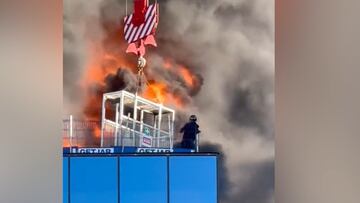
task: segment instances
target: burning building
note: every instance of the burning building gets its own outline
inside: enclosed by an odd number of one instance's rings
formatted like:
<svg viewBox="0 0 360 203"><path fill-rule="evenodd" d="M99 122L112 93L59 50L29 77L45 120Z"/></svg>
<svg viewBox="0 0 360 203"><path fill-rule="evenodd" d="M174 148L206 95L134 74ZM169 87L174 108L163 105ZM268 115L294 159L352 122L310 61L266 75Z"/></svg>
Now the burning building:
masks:
<svg viewBox="0 0 360 203"><path fill-rule="evenodd" d="M155 72L151 72L144 69L146 64L145 53L145 45L156 45L154 36L159 14L158 3L150 4L148 0L134 0L134 13L126 16L124 20L124 29L123 36L129 44L126 52L134 52L138 58L138 63L135 67L128 58L106 47L113 46L116 37L111 35L103 41L103 49L99 49L94 43L94 54L80 86L85 92L85 106L82 112L81 120L74 120L72 115L68 120L64 120L63 177L63 203L99 202L112 203L118 202L127 203L144 202L173 203L182 202L185 195L190 196L188 203L214 203L218 201L217 188L217 152L199 152L198 143L196 149L174 147L175 115L175 109L183 109L189 102L182 91L195 91L195 87L199 85L199 80L187 67L172 60L165 60L160 67L171 77L177 76L182 85L174 86Z"/></svg>
<svg viewBox="0 0 360 203"><path fill-rule="evenodd" d="M221 151L222 156L220 164L219 191L219 200L224 203L245 202L267 203L272 202L273 192L273 162L274 158L273 127L273 81L274 77L273 42L273 8L272 1L256 0L199 1L195 0L173 1L159 1L162 20L159 22L157 36L157 48L150 47L147 51L147 66L144 70L148 81L148 86L140 96L157 103L161 103L175 110L177 122L174 127L174 138L179 137L178 130L180 124L185 122L192 111L198 115L202 131L202 140L207 143L202 149L210 147L211 151ZM64 115L74 114L74 122L81 120L92 121L87 125L80 124L79 128L87 128L91 133L93 139L86 139L86 145L100 146L101 128L101 107L103 94L124 89L133 93L137 85L137 56L126 54L127 45L123 31L123 19L126 14L125 7L126 1L112 0L96 0L92 1L76 0L64 1ZM127 8L131 8L130 0Z"/></svg>

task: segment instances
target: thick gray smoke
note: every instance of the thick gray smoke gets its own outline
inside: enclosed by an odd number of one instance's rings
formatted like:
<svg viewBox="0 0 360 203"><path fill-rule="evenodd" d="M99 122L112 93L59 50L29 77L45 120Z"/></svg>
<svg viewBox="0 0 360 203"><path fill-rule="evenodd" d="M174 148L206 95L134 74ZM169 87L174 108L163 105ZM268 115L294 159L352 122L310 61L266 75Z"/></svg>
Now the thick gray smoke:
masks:
<svg viewBox="0 0 360 203"><path fill-rule="evenodd" d="M156 36L159 48L149 50L146 55L149 63L147 69L150 78L156 76L170 85L180 94L188 105L184 112L197 114L202 132L201 137L204 142L203 149L215 149L222 152L221 162L220 195L222 203L273 203L274 181L274 37L274 1L264 0L225 0L221 1L211 0L157 0L160 4L160 21ZM84 72L85 67L84 63L88 60L87 46L86 39L102 40L110 33L116 33L121 25L121 19L125 12L125 1L107 0L64 0L64 105L65 113L80 113L83 104L82 97L77 81ZM186 89L179 79L165 71L161 65L168 58L185 65L196 77L197 84L196 89ZM121 78L133 78L122 72L116 72L118 74L107 77L107 87L122 88L126 85L117 75ZM123 53L124 48L117 44L106 44L107 48L116 49L116 52Z"/></svg>

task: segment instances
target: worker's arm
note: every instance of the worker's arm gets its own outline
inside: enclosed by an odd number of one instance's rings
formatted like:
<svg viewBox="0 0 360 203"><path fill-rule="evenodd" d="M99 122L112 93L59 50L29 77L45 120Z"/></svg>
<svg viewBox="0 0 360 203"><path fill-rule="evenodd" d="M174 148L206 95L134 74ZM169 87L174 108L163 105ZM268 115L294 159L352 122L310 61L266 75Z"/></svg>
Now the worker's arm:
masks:
<svg viewBox="0 0 360 203"><path fill-rule="evenodd" d="M197 123L196 126L196 132L197 134L201 132L199 129L199 125Z"/></svg>
<svg viewBox="0 0 360 203"><path fill-rule="evenodd" d="M180 130L180 133L183 133L185 129L185 125L186 126L185 124Z"/></svg>

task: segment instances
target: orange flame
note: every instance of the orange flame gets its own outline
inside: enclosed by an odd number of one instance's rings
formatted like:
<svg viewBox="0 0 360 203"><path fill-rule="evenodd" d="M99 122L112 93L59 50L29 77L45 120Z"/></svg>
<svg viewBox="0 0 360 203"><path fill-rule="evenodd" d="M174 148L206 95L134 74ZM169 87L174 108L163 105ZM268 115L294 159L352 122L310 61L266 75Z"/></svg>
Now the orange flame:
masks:
<svg viewBox="0 0 360 203"><path fill-rule="evenodd" d="M131 70L135 70L135 65L131 63L131 62L120 56L112 53L106 53L104 50L100 52L102 53L96 52L93 53L92 61L88 62L87 68L85 74L83 78L82 84L84 88L88 88L91 84L96 84L105 85L105 77L110 74L115 74L118 69L121 68L127 68Z"/></svg>
<svg viewBox="0 0 360 203"><path fill-rule="evenodd" d="M67 135L63 135L63 147L70 147L71 146L70 143L69 139L65 138L66 136Z"/></svg>
<svg viewBox="0 0 360 203"><path fill-rule="evenodd" d="M194 85L194 79L192 74L190 73L189 69L185 68L184 66L180 66L180 67L179 71L184 80L187 86L188 85L189 87L193 87Z"/></svg>
<svg viewBox="0 0 360 203"><path fill-rule="evenodd" d="M147 99L152 100L156 102L164 104L176 106L174 107L178 108L183 108L184 106L184 104L180 97L175 94L171 93L168 89L167 85L164 83L152 83L154 84L149 84L142 95L141 96Z"/></svg>
<svg viewBox="0 0 360 203"><path fill-rule="evenodd" d="M145 90L142 95L143 97L151 100L155 100L156 102L163 103L165 102L166 94L166 85L163 83L155 83L153 84L149 84Z"/></svg>
<svg viewBox="0 0 360 203"><path fill-rule="evenodd" d="M100 126L95 126L93 132L93 133L95 137L100 138L101 134L101 131Z"/></svg>
<svg viewBox="0 0 360 203"><path fill-rule="evenodd" d="M99 120L101 115L102 95L106 91L106 77L110 74L116 74L119 68L124 68L128 69L135 74L137 70L135 57L127 54L123 51L118 50L125 50L126 45L123 39L122 28L119 28L119 30L113 33L108 33L108 36L104 40L97 42L90 42L89 45L90 55L89 59L86 63L86 70L80 81L80 85L85 93L86 97L83 111L86 120ZM177 108L183 108L186 104L181 96L171 91L172 88L168 86L168 84L158 78L152 78L150 83L140 95L152 101L173 106ZM186 86L190 91L196 84L196 78L187 66L177 63L171 59L165 59L162 65L164 69L179 76ZM95 138L99 138L101 130L99 125L92 129L92 134ZM68 141L64 140L63 142L63 146L69 146ZM94 92L93 87L98 88ZM115 46L120 46L115 49L113 47Z"/></svg>

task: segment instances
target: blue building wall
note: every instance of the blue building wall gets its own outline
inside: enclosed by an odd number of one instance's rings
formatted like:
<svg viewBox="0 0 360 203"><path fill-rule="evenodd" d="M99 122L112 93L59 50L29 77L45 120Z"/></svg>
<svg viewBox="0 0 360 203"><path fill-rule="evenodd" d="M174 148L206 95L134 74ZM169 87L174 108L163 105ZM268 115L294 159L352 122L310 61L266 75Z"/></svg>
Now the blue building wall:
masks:
<svg viewBox="0 0 360 203"><path fill-rule="evenodd" d="M68 161L69 163L69 158L67 157L63 157L63 203L68 203L69 197L69 191L68 193L69 185L69 168L68 168L69 166Z"/></svg>
<svg viewBox="0 0 360 203"><path fill-rule="evenodd" d="M120 184L120 202L128 203L149 202L163 203L167 203L167 157L120 157L120 174L119 178Z"/></svg>
<svg viewBox="0 0 360 203"><path fill-rule="evenodd" d="M95 202L99 203L103 202L110 203L118 203L118 190L117 192L118 184L118 170L117 166L118 158L116 157L71 157L70 160L70 203L86 203Z"/></svg>
<svg viewBox="0 0 360 203"><path fill-rule="evenodd" d="M88 155L85 156L69 155L63 158L63 202L66 203L165 203L217 203L217 159L216 155L203 155L199 154L195 155L136 155L104 155L100 156Z"/></svg>
<svg viewBox="0 0 360 203"><path fill-rule="evenodd" d="M169 185L170 197L170 203L184 203L184 197L188 197L186 199L186 203L217 203L217 170L216 157L210 156L194 156L177 156L173 157L170 157L169 176L170 181Z"/></svg>

